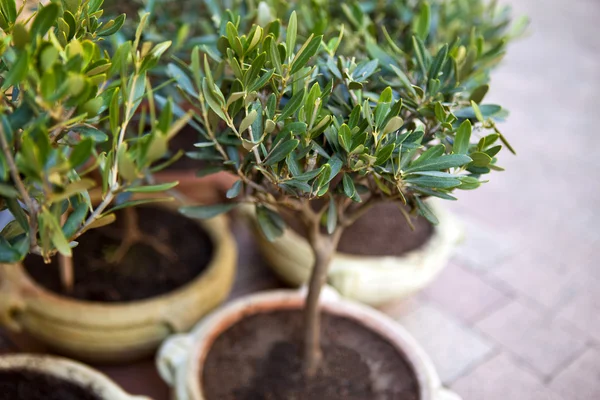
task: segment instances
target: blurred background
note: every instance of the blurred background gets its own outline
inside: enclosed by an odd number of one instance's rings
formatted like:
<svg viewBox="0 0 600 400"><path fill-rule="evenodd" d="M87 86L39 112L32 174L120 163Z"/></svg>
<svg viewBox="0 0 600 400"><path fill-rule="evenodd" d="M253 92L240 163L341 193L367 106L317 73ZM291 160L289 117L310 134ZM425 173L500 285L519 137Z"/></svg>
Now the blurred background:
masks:
<svg viewBox="0 0 600 400"><path fill-rule="evenodd" d="M448 205L463 219L466 229L466 239L449 266L425 293L389 311L414 334L435 361L444 382L468 400L548 400L552 399L587 400L600 398L600 266L596 251L600 237L600 159L596 156L600 148L600 137L597 133L600 115L597 109L600 97L600 0L511 0L515 15L528 15L531 19L529 35L511 46L503 64L493 76L488 101L505 105L512 112L502 129L516 149L517 157L505 153L500 162L507 171L491 175L489 183L477 191L462 193L458 201Z"/></svg>
<svg viewBox="0 0 600 400"><path fill-rule="evenodd" d="M465 228L465 240L445 270L427 290L407 300L386 306L381 309L405 326L431 356L445 384L468 400L600 400L600 267L594 250L600 243L600 182L599 134L600 114L600 0L502 0L513 5L515 15L528 15L531 19L529 35L512 45L503 65L493 76L488 102L506 105L512 114L501 129L516 149L518 155L504 154L500 160L505 172L492 174L489 183L479 190L461 193L459 201L448 205L462 220ZM240 245L239 275L232 297L281 285L264 265L253 244L251 234L241 222L233 222ZM167 391L155 374L151 360L132 368L108 367L102 368L131 392L153 394L156 399L167 398ZM0 347L14 349L23 345L0 332Z"/></svg>

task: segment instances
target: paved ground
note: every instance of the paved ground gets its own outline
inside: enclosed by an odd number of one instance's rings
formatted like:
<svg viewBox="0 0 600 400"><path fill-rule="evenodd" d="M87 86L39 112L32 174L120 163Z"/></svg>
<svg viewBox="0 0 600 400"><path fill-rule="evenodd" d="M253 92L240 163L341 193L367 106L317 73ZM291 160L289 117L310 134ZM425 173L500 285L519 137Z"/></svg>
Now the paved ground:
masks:
<svg viewBox="0 0 600 400"><path fill-rule="evenodd" d="M493 175L490 183L476 192L466 192L451 208L463 218L468 238L443 274L424 292L404 302L389 305L383 309L410 330L432 357L444 382L468 400L600 400L600 266L593 251L600 242L600 160L596 156L600 146L600 0L511 0L518 12L532 16L531 37L513 45L504 65L494 77L490 101L498 102L511 110L511 119L502 128L519 153L518 157L504 156L501 161L508 171ZM233 296L279 285L255 253L248 232L239 226L236 230L241 245L240 272ZM136 366L104 369L133 392L153 394L157 400L167 398L166 388L155 378L151 361ZM12 347L0 334L0 350Z"/></svg>
<svg viewBox="0 0 600 400"><path fill-rule="evenodd" d="M600 120L600 0L512 0L515 10L532 17L531 36L512 46L504 66L493 76L491 100L511 109L510 121L502 128L518 150L518 157L506 156L501 159L506 172L494 175L486 187L464 195L451 208L463 218L467 230L467 240L447 269L431 287L416 298L387 310L415 335L434 360L444 382L468 400L600 400L600 265L594 251L600 243L600 161L596 156L600 146L598 127Z"/></svg>

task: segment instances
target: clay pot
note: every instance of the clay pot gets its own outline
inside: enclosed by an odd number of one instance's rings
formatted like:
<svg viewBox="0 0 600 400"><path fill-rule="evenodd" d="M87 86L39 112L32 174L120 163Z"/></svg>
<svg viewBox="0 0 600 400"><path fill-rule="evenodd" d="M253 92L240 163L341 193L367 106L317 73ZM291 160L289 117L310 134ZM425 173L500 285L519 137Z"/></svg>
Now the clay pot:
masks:
<svg viewBox="0 0 600 400"><path fill-rule="evenodd" d="M204 204L214 204L223 202L226 198L226 193L238 179L233 175L227 172L220 172L203 177L196 177L196 170L166 170L155 174L156 183L165 183L178 181L179 183L175 188L176 191L182 194L190 200Z"/></svg>
<svg viewBox="0 0 600 400"><path fill-rule="evenodd" d="M328 283L341 293L344 297L372 305L379 305L406 297L422 289L434 279L446 265L454 249L462 237L463 229L457 219L438 202L429 200L428 203L439 220L439 224L433 227L433 232L425 244L400 256L368 256L348 254L338 252L334 257L329 270ZM291 229L287 229L284 235L270 243L259 231L252 207L243 209L257 231L256 236L260 251L269 265L283 281L293 286L300 286L308 281L314 260L312 251L306 239Z"/></svg>
<svg viewBox="0 0 600 400"><path fill-rule="evenodd" d="M84 388L92 388L99 397L106 400L151 400L143 396L133 396L126 393L110 379L101 373L85 365L63 358L47 356L41 356L22 354L16 354L14 355L6 355L0 356L0 371L5 371L15 369L26 369L31 371L53 376L68 381L75 383Z"/></svg>
<svg viewBox="0 0 600 400"><path fill-rule="evenodd" d="M157 366L162 378L172 387L174 400L215 400L206 398L201 380L207 355L216 339L225 331L240 321L255 314L286 310L298 310L303 307L305 295L302 291L282 290L260 293L241 298L216 311L197 325L190 333L173 336L163 343L157 356ZM325 289L321 297L322 312L349 319L373 332L393 346L410 365L418 382L419 400L461 400L458 396L444 389L430 359L411 336L396 322L379 312L369 307L343 299L333 289Z"/></svg>
<svg viewBox="0 0 600 400"><path fill-rule="evenodd" d="M44 288L30 277L21 264L0 264L0 324L16 331L22 331L59 352L84 361L110 363L129 361L151 355L163 340L171 334L187 331L203 316L221 303L228 295L233 283L237 258L237 251L235 241L231 234L225 217L217 217L207 221L197 221L213 241L213 257L203 273L185 285L169 293L144 300L119 303L107 303L84 301L59 295ZM164 202L153 205L175 211L181 205L176 202Z"/></svg>

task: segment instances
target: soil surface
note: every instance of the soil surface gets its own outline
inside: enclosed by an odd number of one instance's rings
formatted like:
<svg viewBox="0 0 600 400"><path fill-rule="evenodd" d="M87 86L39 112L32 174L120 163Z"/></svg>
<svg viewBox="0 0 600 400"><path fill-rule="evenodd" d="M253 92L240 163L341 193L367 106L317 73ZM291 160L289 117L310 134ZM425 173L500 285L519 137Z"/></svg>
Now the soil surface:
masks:
<svg viewBox="0 0 600 400"><path fill-rule="evenodd" d="M422 247L430 238L434 231L433 225L421 216L410 216L414 231L409 225L399 207L405 207L399 203L382 203L376 205L350 227L345 230L338 245L338 252L349 254L367 256L402 256L411 251ZM306 237L305 229L300 224L297 218L291 215L284 215L287 224L296 232Z"/></svg>
<svg viewBox="0 0 600 400"><path fill-rule="evenodd" d="M111 262L109 258L117 249L123 238L123 210L116 212L117 221L113 224L86 232L81 238L78 245L73 251L74 255L73 259L75 280L73 291L69 292L65 291L60 281L57 257L54 257L51 264L44 264L41 257L33 255L27 257L23 265L31 277L40 285L59 294L83 300L103 302L125 302L145 299L170 292L192 281L205 270L212 258L213 245L207 233L193 221L177 213L154 207L135 207L140 231L155 238L170 249L173 253L172 257L167 257L148 244L141 242L135 243L119 262Z"/></svg>
<svg viewBox="0 0 600 400"><path fill-rule="evenodd" d="M0 400L103 400L99 396L93 393L92 389L79 386L76 384L56 377L25 369L3 371L0 373Z"/></svg>
<svg viewBox="0 0 600 400"><path fill-rule="evenodd" d="M429 239L433 233L434 229L433 225L421 216L411 217L414 230L409 225L400 209L404 205L391 203L384 203L375 206L343 233L338 246L338 251L343 253L370 256L401 256L424 245Z"/></svg>
<svg viewBox="0 0 600 400"><path fill-rule="evenodd" d="M201 380L206 400L419 400L419 390L417 378L405 358L386 340L350 319L324 314L322 320L323 362L316 376L309 379L302 374L301 352L302 312L297 310L260 313L247 317L228 329L216 339L207 357Z"/></svg>

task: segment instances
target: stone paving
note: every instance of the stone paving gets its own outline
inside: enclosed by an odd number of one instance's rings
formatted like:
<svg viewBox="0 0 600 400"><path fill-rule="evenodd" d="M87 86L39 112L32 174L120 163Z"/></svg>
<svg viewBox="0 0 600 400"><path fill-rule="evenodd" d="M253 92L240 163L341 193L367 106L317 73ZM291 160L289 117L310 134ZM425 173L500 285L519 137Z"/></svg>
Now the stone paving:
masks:
<svg viewBox="0 0 600 400"><path fill-rule="evenodd" d="M531 16L531 34L511 47L505 62L492 79L492 92L486 101L497 102L511 110L510 119L502 128L518 152L518 157L507 155L500 159L507 172L493 175L488 185L477 191L465 193L458 202L448 205L461 217L466 227L466 239L449 266L433 284L405 306L397 305L392 315L413 333L432 357L444 382L467 400L600 400L600 264L593 252L600 243L600 160L596 156L600 146L598 105L600 100L600 0L512 0L515 12Z"/></svg>
<svg viewBox="0 0 600 400"><path fill-rule="evenodd" d="M512 46L504 64L494 76L488 102L497 102L511 110L511 118L502 128L518 152L518 156L505 155L500 159L507 172L493 174L488 185L477 191L462 193L459 202L447 205L463 220L467 238L446 269L432 285L419 295L381 309L402 324L415 336L432 358L444 383L468 400L600 400L600 266L593 251L600 243L600 160L597 156L600 145L600 0L511 0L517 14L526 14L532 17L531 35ZM244 227L236 226L240 247L240 269L233 297L279 285L254 251L250 235ZM134 392L151 394L138 378L154 374L151 362L144 362L145 372L125 367L104 370ZM157 398L166 398L166 388L160 387L151 393ZM11 347L3 339L0 334L0 347Z"/></svg>

